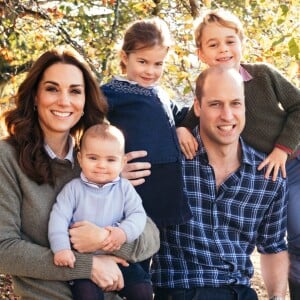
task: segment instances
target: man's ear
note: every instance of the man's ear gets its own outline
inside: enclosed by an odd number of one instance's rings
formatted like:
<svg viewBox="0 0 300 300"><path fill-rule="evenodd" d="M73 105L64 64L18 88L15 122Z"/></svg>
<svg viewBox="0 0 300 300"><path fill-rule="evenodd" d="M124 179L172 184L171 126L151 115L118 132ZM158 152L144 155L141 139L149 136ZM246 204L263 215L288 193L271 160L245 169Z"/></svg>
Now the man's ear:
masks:
<svg viewBox="0 0 300 300"><path fill-rule="evenodd" d="M193 105L194 109L194 114L198 117L200 117L201 106L199 101L196 96L194 99L194 107Z"/></svg>

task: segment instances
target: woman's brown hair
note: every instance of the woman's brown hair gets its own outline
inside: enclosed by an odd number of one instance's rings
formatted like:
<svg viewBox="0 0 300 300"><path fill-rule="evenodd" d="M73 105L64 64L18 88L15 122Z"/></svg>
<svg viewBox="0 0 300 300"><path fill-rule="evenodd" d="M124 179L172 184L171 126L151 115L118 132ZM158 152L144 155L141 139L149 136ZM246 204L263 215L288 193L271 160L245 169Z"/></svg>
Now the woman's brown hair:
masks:
<svg viewBox="0 0 300 300"><path fill-rule="evenodd" d="M30 69L24 81L21 83L17 92L12 98L15 104L14 108L8 111L3 114L8 134L7 140L16 148L19 164L21 168L27 176L39 184L48 183L53 184L54 180L51 170L50 163L50 159L46 153L44 147L44 139L43 132L39 124L37 111L35 109L35 99L38 85L41 80L46 69L57 63L69 64L78 67L82 72L85 85L85 99L84 114L75 126L70 129L70 133L75 139L77 144L84 129L98 123L102 123L105 117L107 110L107 104L105 99L101 92L97 81L88 64L78 52L71 48L60 47L47 51L39 57Z"/></svg>

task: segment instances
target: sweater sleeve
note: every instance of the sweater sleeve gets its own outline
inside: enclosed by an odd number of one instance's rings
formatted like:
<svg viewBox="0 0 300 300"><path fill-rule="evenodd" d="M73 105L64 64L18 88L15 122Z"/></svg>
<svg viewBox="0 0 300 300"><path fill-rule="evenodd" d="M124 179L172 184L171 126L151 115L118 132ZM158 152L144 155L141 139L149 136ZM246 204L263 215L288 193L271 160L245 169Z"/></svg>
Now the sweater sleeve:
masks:
<svg viewBox="0 0 300 300"><path fill-rule="evenodd" d="M121 222L119 227L125 231L127 238L127 242L133 242L143 231L145 227L146 221L146 214L142 204L142 201L139 195L131 184L127 179L122 178L123 192L125 197L124 214L124 218Z"/></svg>
<svg viewBox="0 0 300 300"><path fill-rule="evenodd" d="M0 141L0 150L1 154L0 159L0 258L0 272L21 277L28 277L45 280L60 280L65 281L80 278L90 278L92 266L92 255L86 254L76 254L76 267L73 269L69 268L57 267L53 264L53 255L50 249L44 244L43 240L47 240L47 232L39 239L38 237L43 226L34 226L31 237L25 233L24 223L29 223L34 220L27 220L26 212L27 208L25 210L27 203L31 203L29 198L30 196L43 190L46 194L50 187L40 186L29 180L21 170L14 155L14 149L8 146L6 142ZM30 207L33 216L43 215L49 213L50 205L48 209L46 202L47 198L40 197L41 207Z"/></svg>
<svg viewBox="0 0 300 300"><path fill-rule="evenodd" d="M159 231L157 227L153 221L147 216L145 228L141 235L132 243L126 243L122 246L120 250L114 252L113 254L117 256L125 259L130 262L138 262L147 259L155 254L159 250L160 244Z"/></svg>
<svg viewBox="0 0 300 300"><path fill-rule="evenodd" d="M282 145L295 151L296 146L300 143L300 90L290 82L276 69L270 65L266 65L266 70L270 75L272 88L273 88L277 97L275 105L281 105L286 113L286 119L283 127L275 143L276 144Z"/></svg>
<svg viewBox="0 0 300 300"><path fill-rule="evenodd" d="M186 114L184 119L177 125L177 127L182 126L180 127L185 127L191 130L193 130L199 123L199 118L195 115L194 110L194 105L192 105Z"/></svg>
<svg viewBox="0 0 300 300"><path fill-rule="evenodd" d="M245 141L256 149L269 154L275 146L279 147L287 152L293 152L300 141L300 90L291 83L276 69L272 65L264 63L258 63L250 64L241 64L253 78L245 82L246 118L246 124L242 134Z"/></svg>
<svg viewBox="0 0 300 300"><path fill-rule="evenodd" d="M48 233L49 242L52 250L54 254L55 253L61 250L71 249L68 230L72 219L72 215L75 208L74 201L76 195L73 194L72 189L69 188L70 184L68 182L57 196L56 201L54 205L50 214Z"/></svg>

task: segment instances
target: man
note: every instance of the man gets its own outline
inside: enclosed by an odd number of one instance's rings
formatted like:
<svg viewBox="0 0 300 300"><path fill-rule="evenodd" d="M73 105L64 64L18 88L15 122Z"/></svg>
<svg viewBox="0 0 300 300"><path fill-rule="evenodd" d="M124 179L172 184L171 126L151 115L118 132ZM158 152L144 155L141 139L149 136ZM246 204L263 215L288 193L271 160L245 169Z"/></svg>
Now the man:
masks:
<svg viewBox="0 0 300 300"><path fill-rule="evenodd" d="M154 256L152 269L156 300L231 300L235 299L250 300L258 299L256 293L250 286L250 280L253 275L253 267L249 257L256 246L261 255L262 274L270 299L284 299L287 287L288 259L285 240L286 224L286 182L280 175L275 181L264 178L265 169L258 172L257 168L265 156L244 143L240 136L245 124L245 109L243 81L237 70L219 67L211 67L200 74L196 83L196 98L194 104L195 113L201 121L201 125L195 129L194 134L199 144L196 157L191 160L183 159L183 169L185 188L193 214L193 219L184 224L161 229L161 246L159 252Z"/></svg>

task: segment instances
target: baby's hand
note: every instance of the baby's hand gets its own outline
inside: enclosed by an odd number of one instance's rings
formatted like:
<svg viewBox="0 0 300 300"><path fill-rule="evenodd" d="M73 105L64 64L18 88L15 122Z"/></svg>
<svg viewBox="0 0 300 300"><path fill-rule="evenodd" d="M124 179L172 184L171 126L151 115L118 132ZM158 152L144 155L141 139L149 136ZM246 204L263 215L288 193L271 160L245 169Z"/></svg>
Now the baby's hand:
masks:
<svg viewBox="0 0 300 300"><path fill-rule="evenodd" d="M75 262L75 257L72 251L68 249L64 250L61 250L54 254L54 264L58 266L64 266L72 268L74 268Z"/></svg>
<svg viewBox="0 0 300 300"><path fill-rule="evenodd" d="M272 180L275 181L278 175L279 170L281 169L281 171L283 178L286 178L286 169L285 167L288 156L286 152L279 148L275 147L273 150L266 158L258 167L258 170L262 170L266 165L267 167L265 174L265 178L268 178L271 174L273 172Z"/></svg>
<svg viewBox="0 0 300 300"><path fill-rule="evenodd" d="M119 250L122 245L126 242L126 235L124 231L118 227L117 227L108 226L104 228L110 232L110 233L106 240L102 243L102 245L101 249L104 251L113 252L111 251Z"/></svg>
<svg viewBox="0 0 300 300"><path fill-rule="evenodd" d="M187 128L183 127L178 127L176 130L179 143L181 150L187 159L192 159L195 157L198 146L197 140L195 138Z"/></svg>

